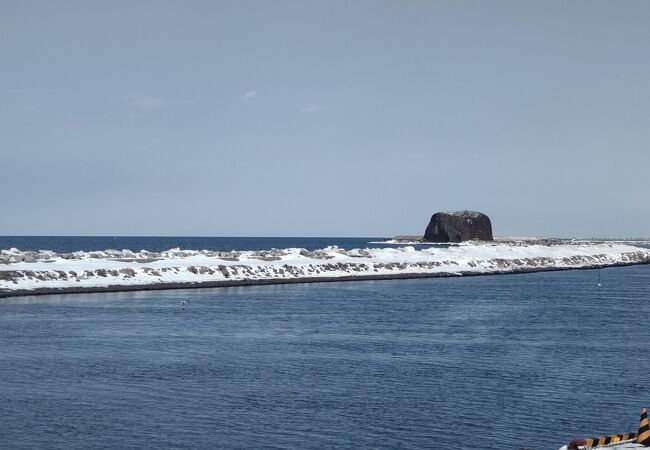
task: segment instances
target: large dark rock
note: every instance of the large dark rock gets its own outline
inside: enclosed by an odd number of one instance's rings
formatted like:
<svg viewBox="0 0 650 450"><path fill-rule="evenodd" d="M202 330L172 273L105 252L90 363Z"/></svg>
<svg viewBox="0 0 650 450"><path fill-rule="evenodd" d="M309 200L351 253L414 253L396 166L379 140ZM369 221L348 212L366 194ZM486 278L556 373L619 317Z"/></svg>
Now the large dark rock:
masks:
<svg viewBox="0 0 650 450"><path fill-rule="evenodd" d="M482 213L473 211L460 211L456 212L440 212L433 214L424 234L424 241L433 242L460 242L475 239L487 241L493 240L491 221L488 216Z"/></svg>

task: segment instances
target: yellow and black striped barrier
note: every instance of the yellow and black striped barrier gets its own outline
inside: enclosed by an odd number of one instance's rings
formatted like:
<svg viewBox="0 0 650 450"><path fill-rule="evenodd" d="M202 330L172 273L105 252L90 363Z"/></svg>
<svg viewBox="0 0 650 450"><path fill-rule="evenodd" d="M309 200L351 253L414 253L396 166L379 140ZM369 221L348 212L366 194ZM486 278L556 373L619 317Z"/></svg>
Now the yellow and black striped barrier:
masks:
<svg viewBox="0 0 650 450"><path fill-rule="evenodd" d="M647 409L642 407L641 412L641 416L639 428L635 442L642 445L646 446L650 446L650 426L649 426Z"/></svg>
<svg viewBox="0 0 650 450"><path fill-rule="evenodd" d="M642 445L646 447L650 447L650 426L648 418L648 413L646 408L642 408L638 432L596 437L597 438L576 439L570 442L566 449L571 450L587 449L634 440L634 443Z"/></svg>
<svg viewBox="0 0 650 450"><path fill-rule="evenodd" d="M603 436L592 438L580 439L576 439L571 442L568 447L569 450L576 450L584 448L590 448L628 441L633 439L636 437L636 433L626 433L615 435Z"/></svg>

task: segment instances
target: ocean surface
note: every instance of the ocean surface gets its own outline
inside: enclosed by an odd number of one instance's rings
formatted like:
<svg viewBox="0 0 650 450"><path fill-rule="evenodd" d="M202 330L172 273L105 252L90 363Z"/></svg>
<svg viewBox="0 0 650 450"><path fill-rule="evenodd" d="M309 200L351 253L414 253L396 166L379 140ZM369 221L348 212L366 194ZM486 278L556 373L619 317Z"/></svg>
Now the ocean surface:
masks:
<svg viewBox="0 0 650 450"><path fill-rule="evenodd" d="M369 244L369 242L381 242L385 238L297 237L110 237L102 236L98 237L88 236L79 237L23 236L0 236L0 249L17 248L21 250L51 250L57 252L88 251L111 249L121 250L128 249L133 251L146 250L154 252L159 252L178 247L182 249L226 251L237 250L243 251L254 250L269 250L273 248L305 248L309 250L321 249L330 245L336 245L343 248L388 247L394 247L394 244ZM439 246L448 246L444 244L429 244Z"/></svg>
<svg viewBox="0 0 650 450"><path fill-rule="evenodd" d="M650 265L620 268L483 277L307 284L210 289L10 298L0 300L0 449L62 448L239 448L512 449L555 449L572 438L637 430L639 407L650 406ZM120 248L159 250L173 247L238 249L295 246L315 248L332 244L358 247L372 239L326 239L297 245L291 238L250 239L247 245L232 238L22 238L0 238L0 248L46 248L60 251Z"/></svg>

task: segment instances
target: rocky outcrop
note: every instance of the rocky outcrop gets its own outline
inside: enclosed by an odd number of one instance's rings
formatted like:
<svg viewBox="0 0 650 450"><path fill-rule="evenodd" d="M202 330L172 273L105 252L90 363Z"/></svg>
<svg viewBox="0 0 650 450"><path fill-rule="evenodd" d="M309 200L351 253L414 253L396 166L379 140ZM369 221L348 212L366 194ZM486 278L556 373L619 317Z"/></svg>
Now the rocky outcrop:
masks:
<svg viewBox="0 0 650 450"><path fill-rule="evenodd" d="M458 211L456 212L440 212L433 214L426 229L423 240L430 242L460 242L475 239L492 242L493 238L491 222L488 216L482 213L473 211Z"/></svg>

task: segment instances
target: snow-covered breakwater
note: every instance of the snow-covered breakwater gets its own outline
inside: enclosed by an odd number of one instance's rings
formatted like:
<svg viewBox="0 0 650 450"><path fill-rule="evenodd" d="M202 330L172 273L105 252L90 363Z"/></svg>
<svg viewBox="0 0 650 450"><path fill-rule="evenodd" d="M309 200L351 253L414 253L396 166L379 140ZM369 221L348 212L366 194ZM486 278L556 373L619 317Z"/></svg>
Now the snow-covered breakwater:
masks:
<svg viewBox="0 0 650 450"><path fill-rule="evenodd" d="M56 253L51 251L25 252L16 249L0 251L0 297L7 296L51 293L224 286L256 284L387 278L402 278L517 273L552 270L591 268L650 263L650 250L617 243L577 243L563 242L544 245L524 242L513 243L471 242L446 248L434 247L417 250L413 247L353 249L349 251L335 246L313 251L298 248L276 249L268 251L236 251L226 252L171 249L163 252L105 250L92 252Z"/></svg>

